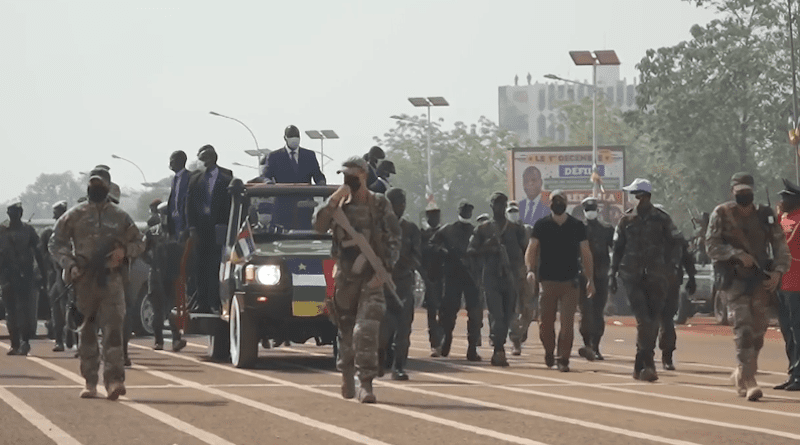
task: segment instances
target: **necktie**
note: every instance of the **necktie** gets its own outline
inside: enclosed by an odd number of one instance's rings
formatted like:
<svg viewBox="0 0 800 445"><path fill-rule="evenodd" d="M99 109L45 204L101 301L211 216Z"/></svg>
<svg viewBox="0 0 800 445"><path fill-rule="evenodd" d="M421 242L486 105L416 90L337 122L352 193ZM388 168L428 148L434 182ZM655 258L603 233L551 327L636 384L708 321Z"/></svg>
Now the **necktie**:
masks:
<svg viewBox="0 0 800 445"><path fill-rule="evenodd" d="M211 204L212 186L213 188L212 179L212 172L208 170L205 174L206 188L205 186L206 194L204 201L204 213L207 215L211 213Z"/></svg>
<svg viewBox="0 0 800 445"><path fill-rule="evenodd" d="M298 169L297 154L296 150L291 150L290 154L290 158L292 162L292 166L295 171L295 173Z"/></svg>
<svg viewBox="0 0 800 445"><path fill-rule="evenodd" d="M525 217L524 221L528 222L531 221L534 213L534 209L536 205L536 201L531 201L528 206L526 213L526 217Z"/></svg>

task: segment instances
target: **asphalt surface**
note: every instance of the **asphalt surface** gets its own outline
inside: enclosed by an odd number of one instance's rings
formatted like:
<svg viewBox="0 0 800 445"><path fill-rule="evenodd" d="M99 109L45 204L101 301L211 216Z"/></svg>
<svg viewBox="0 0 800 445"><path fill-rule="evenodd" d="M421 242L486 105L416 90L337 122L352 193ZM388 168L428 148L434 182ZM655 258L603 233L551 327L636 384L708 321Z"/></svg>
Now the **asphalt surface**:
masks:
<svg viewBox="0 0 800 445"><path fill-rule="evenodd" d="M10 344L3 322L0 327L0 444L230 444L458 444L648 444L800 444L800 393L771 390L772 386L785 380L786 361L780 332L771 327L761 356L759 377L766 396L759 402L749 402L737 396L728 378L735 363L731 328L715 325L709 318L694 318L678 330L677 371L659 371L660 380L652 384L631 379L635 343L635 322L629 317L610 317L602 345L605 361L588 362L578 356L575 346L569 374L546 368L535 323L520 357L509 356L510 368L491 368L486 326L484 332L481 363L466 362L465 318L460 316L450 358L430 358L424 312L416 312L409 366L410 382L396 382L386 377L376 380L377 405L364 405L340 398L340 377L333 367L331 346L298 345L261 350L256 369L241 370L205 359L206 338L191 336L189 346L179 354L152 350L152 338L135 338L131 345L132 368L126 373L127 396L115 402L77 397L83 385L74 351L51 352L52 340L34 340L29 357L5 356Z"/></svg>

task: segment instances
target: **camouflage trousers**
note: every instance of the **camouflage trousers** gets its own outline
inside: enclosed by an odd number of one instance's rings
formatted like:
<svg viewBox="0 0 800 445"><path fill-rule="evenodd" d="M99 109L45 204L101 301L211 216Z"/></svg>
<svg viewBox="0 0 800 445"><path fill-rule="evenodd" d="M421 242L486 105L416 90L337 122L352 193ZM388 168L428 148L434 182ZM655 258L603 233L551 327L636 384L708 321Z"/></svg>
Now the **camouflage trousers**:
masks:
<svg viewBox="0 0 800 445"><path fill-rule="evenodd" d="M728 307L734 315L732 319L737 360L742 369L742 376L746 378L755 376L758 366L758 356L764 344L764 338L768 325L768 312L770 300L770 294L761 283L757 283L749 290L746 281L734 279L730 288L724 291L728 302Z"/></svg>
<svg viewBox="0 0 800 445"><path fill-rule="evenodd" d="M539 297L539 281L531 285L527 280L526 272L524 268L518 273L517 284L517 301L515 313L510 324L509 339L513 342L517 342L522 343L526 341L530 325L534 319Z"/></svg>
<svg viewBox="0 0 800 445"><path fill-rule="evenodd" d="M620 272L620 277L625 288L630 305L637 322L637 349L634 367L634 371L640 371L647 367L655 368L654 359L654 351L660 325L661 316L666 300L667 289L669 284L668 271L656 270L646 274Z"/></svg>
<svg viewBox="0 0 800 445"><path fill-rule="evenodd" d="M100 286L94 276L86 275L75 283L77 309L84 315L84 322L79 329L79 344L80 370L88 385L97 385L99 380L99 369L102 358L104 368L103 377L106 388L111 382L124 382L125 378L123 351L123 328L126 310L125 298L123 288L123 279L120 273L114 272L108 274L105 286ZM98 343L98 328L102 333L102 352Z"/></svg>
<svg viewBox="0 0 800 445"><path fill-rule="evenodd" d="M370 380L377 376L379 371L378 351L380 338L381 322L383 318L386 306L382 286L375 288L370 287L368 283L373 278L349 277L344 273L338 272L335 279L336 289L334 300L334 306L338 323L338 353L337 368L344 373L351 373L355 371L360 380Z"/></svg>

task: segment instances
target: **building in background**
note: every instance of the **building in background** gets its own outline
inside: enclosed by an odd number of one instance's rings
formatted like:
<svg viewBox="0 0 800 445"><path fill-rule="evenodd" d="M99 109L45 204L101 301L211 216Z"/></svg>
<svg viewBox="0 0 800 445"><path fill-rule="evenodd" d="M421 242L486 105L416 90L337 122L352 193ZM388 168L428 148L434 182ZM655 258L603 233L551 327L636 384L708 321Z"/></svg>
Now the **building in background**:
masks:
<svg viewBox="0 0 800 445"><path fill-rule="evenodd" d="M550 139L564 144L568 138L566 127L559 120L559 101L579 101L585 97L591 98L592 87L562 82L530 83L530 74L527 85L499 86L499 127L515 132L519 136L521 146L538 145L542 139ZM625 79L620 80L619 66L597 66L598 101L602 96L609 102L623 111L635 109L636 84L628 84ZM583 80L582 83L591 84L591 80Z"/></svg>

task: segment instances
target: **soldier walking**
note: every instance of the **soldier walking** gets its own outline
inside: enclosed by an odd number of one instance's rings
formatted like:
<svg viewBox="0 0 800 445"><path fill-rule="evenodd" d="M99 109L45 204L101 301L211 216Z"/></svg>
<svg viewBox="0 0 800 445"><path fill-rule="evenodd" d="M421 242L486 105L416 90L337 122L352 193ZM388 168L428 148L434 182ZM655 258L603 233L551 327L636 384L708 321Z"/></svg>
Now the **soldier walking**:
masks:
<svg viewBox="0 0 800 445"><path fill-rule="evenodd" d="M356 396L354 377L358 376L360 383L358 398L362 403L376 403L372 382L379 372L378 352L381 321L385 311L384 283L379 277L387 270L391 270L399 256L401 230L396 217L388 201L383 195L370 192L366 185L368 166L362 157L351 157L343 163L344 183L314 214L313 228L319 232L333 231L333 242L331 254L336 261L335 283L336 287L333 304L338 330L339 354L336 367L342 372L342 397L349 399ZM361 246L348 228L357 233L360 239L366 239L366 245Z"/></svg>
<svg viewBox="0 0 800 445"><path fill-rule="evenodd" d="M734 200L718 205L711 214L706 237L707 254L715 263L715 268L721 269L723 278L720 288L727 298L728 306L733 312L733 325L738 365L731 376L739 395L753 401L760 399L763 393L755 378L758 367L758 356L763 344L768 322L767 313L771 295L776 289L782 275L788 271L791 259L785 236L770 207L754 205L754 179L750 174L742 172L732 175L731 184ZM768 251L771 247L773 254L771 259Z"/></svg>
<svg viewBox="0 0 800 445"><path fill-rule="evenodd" d="M668 260L671 247L680 234L668 214L656 208L651 202L652 187L650 181L637 177L630 185L622 188L630 194L629 200L636 205L627 211L617 226L614 237L613 255L609 275L609 290L615 294L617 290L617 274L622 280L633 312L637 321L637 349L633 374L634 379L652 382L658 379L654 361L654 354L661 316L665 304L670 273Z"/></svg>
<svg viewBox="0 0 800 445"><path fill-rule="evenodd" d="M104 365L103 377L109 400L115 400L126 393L123 351L123 328L126 308L122 272L126 259L130 260L143 252L145 245L142 235L129 215L108 200L110 179L107 171L96 169L91 172L88 187L88 200L75 206L59 219L49 245L50 252L65 272L66 279L74 284L78 309L86 318L80 328L79 352L81 373L86 382L85 389L80 393L80 398L92 398L97 395L98 373L101 361ZM98 345L97 330L102 330L102 352Z"/></svg>
<svg viewBox="0 0 800 445"><path fill-rule="evenodd" d="M490 316L490 336L494 349L491 361L492 366L508 366L504 348L516 306L516 290L519 278L517 275L523 270L525 243L525 231L521 225L511 223L506 219L507 195L496 191L489 199L494 217L476 228L470 240L468 251L471 255L481 256L484 261L483 280L487 306Z"/></svg>
<svg viewBox="0 0 800 445"><path fill-rule="evenodd" d="M599 347L605 329L604 310L608 296L608 275L610 262L609 251L613 245L614 227L598 219L598 200L594 197L588 197L581 202L585 218L586 234L593 262L593 277L595 288L595 294L590 299L582 286L580 298L581 316L579 331L583 339L584 347L579 350L579 354L589 360L604 360Z"/></svg>
<svg viewBox="0 0 800 445"><path fill-rule="evenodd" d="M0 286L2 290L2 297L6 312L6 320L11 342L11 348L7 355L27 355L30 351L30 340L36 333L36 304L38 296L34 274L34 259L38 265L43 279L48 276L41 253L38 248L39 238L32 226L22 221L23 209L21 203L17 202L7 207L8 222L0 226Z"/></svg>
<svg viewBox="0 0 800 445"><path fill-rule="evenodd" d="M45 229L41 234L40 250L44 261L44 266L47 271L47 283L48 295L51 308L51 318L50 322L53 330L55 343L53 351L58 352L65 350L64 343L65 333L69 339L72 336L65 332L66 320L66 306L67 298L65 294L66 290L61 274L61 268L53 259L49 252L48 247L49 240L54 232L54 226ZM67 210L67 202L62 200L56 203L52 206L54 220L58 220Z"/></svg>
<svg viewBox="0 0 800 445"><path fill-rule="evenodd" d="M423 305L427 312L427 320L431 353L431 357L440 357L442 350L443 332L441 322L441 306L443 295L443 256L440 249L430 243L432 237L440 227L440 210L435 203L429 203L425 211L427 226L421 230L421 245L422 259L421 274L425 284L425 291Z"/></svg>
<svg viewBox="0 0 800 445"><path fill-rule="evenodd" d="M518 272L517 279L517 300L515 312L510 326L509 337L513 346L512 355L517 356L521 355L521 346L527 339L528 332L530 325L534 318L539 296L538 283L528 283L527 276L523 263L522 265L523 269ZM525 237L524 245L527 245L530 239L533 228L520 220L520 215L518 205L515 201L511 201L508 205L506 212L509 223L520 225L524 229Z"/></svg>
<svg viewBox="0 0 800 445"><path fill-rule="evenodd" d="M467 333L468 340L467 359L471 361L480 361L481 357L477 354L477 347L480 341L480 333L482 326L483 311L478 288L471 273L467 250L474 228L470 221L474 206L463 199L458 206L458 220L445 225L434 234L430 243L444 255L444 295L442 301L440 320L444 336L441 347L441 356L447 357L450 352L457 315L461 308L462 294L464 299L468 316Z"/></svg>
<svg viewBox="0 0 800 445"><path fill-rule="evenodd" d="M410 379L405 370L410 342L411 327L413 322L415 300L414 299L415 271L419 269L421 260L420 244L421 236L419 228L412 222L402 218L406 207L406 196L404 190L394 187L387 192L386 197L390 202L395 215L398 219L401 230L401 244L399 258L392 270L392 278L395 284L402 306L398 306L392 298L387 299L382 343L387 350L388 366L392 371L392 379L403 381Z"/></svg>

